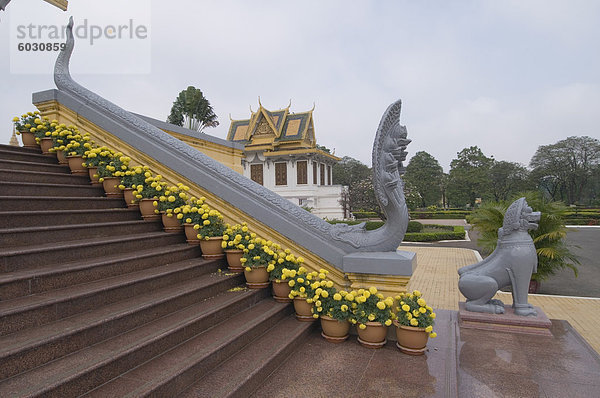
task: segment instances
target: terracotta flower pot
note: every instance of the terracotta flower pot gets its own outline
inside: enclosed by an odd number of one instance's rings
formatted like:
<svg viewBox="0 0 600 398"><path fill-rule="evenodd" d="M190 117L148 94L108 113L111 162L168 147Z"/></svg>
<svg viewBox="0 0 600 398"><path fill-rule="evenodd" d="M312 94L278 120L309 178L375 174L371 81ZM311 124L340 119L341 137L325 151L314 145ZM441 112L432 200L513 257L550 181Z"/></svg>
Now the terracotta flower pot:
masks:
<svg viewBox="0 0 600 398"><path fill-rule="evenodd" d="M105 177L102 183L106 196L110 198L121 198L124 196L122 190L118 187L120 184L120 179L116 177Z"/></svg>
<svg viewBox="0 0 600 398"><path fill-rule="evenodd" d="M425 330L425 328L414 327L401 325L395 321L397 341L396 346L405 354L417 356L425 353L429 335Z"/></svg>
<svg viewBox="0 0 600 398"><path fill-rule="evenodd" d="M103 185L103 183L99 182L99 178L97 174L98 172L98 167L89 167L88 170L89 175L90 179L92 185Z"/></svg>
<svg viewBox="0 0 600 398"><path fill-rule="evenodd" d="M166 232L171 233L179 233L183 231L183 226L177 218L176 215L172 215L171 217L167 216L167 214L163 212L161 214L163 226L163 230Z"/></svg>
<svg viewBox="0 0 600 398"><path fill-rule="evenodd" d="M153 204L154 199L143 198L139 202L139 209L142 216L144 220L148 221L152 221L160 219L160 215L155 212L156 209Z"/></svg>
<svg viewBox="0 0 600 398"><path fill-rule="evenodd" d="M349 332L351 324L347 321L340 321L325 315L321 315L320 318L322 331L321 335L328 341L334 343L340 343L346 340L349 336Z"/></svg>
<svg viewBox="0 0 600 398"><path fill-rule="evenodd" d="M213 237L206 239L200 239L200 244L202 255L205 259L224 258L223 250L221 246L222 236L217 237Z"/></svg>
<svg viewBox="0 0 600 398"><path fill-rule="evenodd" d="M54 155L54 153L49 151L52 147L53 149L54 144L53 139L49 137L47 138L42 138L40 142L40 147L42 151L42 154L47 155Z"/></svg>
<svg viewBox="0 0 600 398"><path fill-rule="evenodd" d="M243 251L238 249L229 249L225 251L229 270L233 272L238 273L244 272L244 267L241 262L241 259L243 255Z"/></svg>
<svg viewBox="0 0 600 398"><path fill-rule="evenodd" d="M277 280L277 279L272 281L272 288L273 298L278 302L284 302L288 303L293 300L288 297L291 291L291 287L289 285L287 281Z"/></svg>
<svg viewBox="0 0 600 398"><path fill-rule="evenodd" d="M200 240L197 236L198 233L196 229L194 229L194 224L188 223L187 223L183 225L187 243L194 245L198 245L200 244Z"/></svg>
<svg viewBox="0 0 600 398"><path fill-rule="evenodd" d="M131 188L125 188L127 189L123 190L124 199L126 203L128 208L132 208L137 207L139 206L133 193L133 189Z"/></svg>
<svg viewBox="0 0 600 398"><path fill-rule="evenodd" d="M57 150L56 153L57 159L60 165L61 164L68 164L68 161L64 153L65 152L61 150Z"/></svg>
<svg viewBox="0 0 600 398"><path fill-rule="evenodd" d="M358 335L358 340L360 344L368 348L374 348L372 349L382 348L387 342L386 338L387 334L387 326L384 325L378 322L368 322L365 324L366 328L361 330L359 323L357 327Z"/></svg>
<svg viewBox="0 0 600 398"><path fill-rule="evenodd" d="M20 133L23 145L23 147L32 148L39 148L39 146L36 141L35 139L35 135L29 131L21 131Z"/></svg>
<svg viewBox="0 0 600 398"><path fill-rule="evenodd" d="M72 174L81 175L89 174L87 168L83 166L83 160L82 156L78 155L76 156L67 156L68 164Z"/></svg>
<svg viewBox="0 0 600 398"><path fill-rule="evenodd" d="M249 271L244 269L244 274L246 279L246 283L249 288L254 289L260 289L268 287L270 283L269 278L269 274L266 270L266 266L262 266L258 267L254 267Z"/></svg>
<svg viewBox="0 0 600 398"><path fill-rule="evenodd" d="M294 308L296 313L296 317L299 321L308 322L312 322L317 320L313 317L312 310L313 304L307 303L306 298L294 297L293 302Z"/></svg>

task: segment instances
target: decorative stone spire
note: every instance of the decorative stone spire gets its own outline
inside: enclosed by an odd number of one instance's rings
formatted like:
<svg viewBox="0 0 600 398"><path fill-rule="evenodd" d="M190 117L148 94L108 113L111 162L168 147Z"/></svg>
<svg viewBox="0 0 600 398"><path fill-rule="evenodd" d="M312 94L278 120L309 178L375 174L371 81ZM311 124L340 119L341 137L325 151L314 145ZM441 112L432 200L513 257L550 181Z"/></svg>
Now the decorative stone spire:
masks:
<svg viewBox="0 0 600 398"><path fill-rule="evenodd" d="M19 142L16 136L15 130L13 128L13 132L9 142L9 145L14 146L19 146Z"/></svg>

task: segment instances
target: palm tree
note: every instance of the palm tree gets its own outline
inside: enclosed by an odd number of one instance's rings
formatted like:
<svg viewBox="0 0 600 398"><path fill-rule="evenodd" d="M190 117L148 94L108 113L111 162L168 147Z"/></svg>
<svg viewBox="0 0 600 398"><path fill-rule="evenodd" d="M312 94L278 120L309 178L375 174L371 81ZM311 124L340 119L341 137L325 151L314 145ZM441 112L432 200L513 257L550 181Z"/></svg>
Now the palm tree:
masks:
<svg viewBox="0 0 600 398"><path fill-rule="evenodd" d="M169 116L166 122L187 128L195 131L202 132L207 127L217 127L219 123L210 103L204 96L201 90L190 85L186 90L181 91L174 102Z"/></svg>
<svg viewBox="0 0 600 398"><path fill-rule="evenodd" d="M568 208L561 202L552 201L547 199L539 192L530 191L516 196L516 198L525 196L528 204L534 210L542 213L538 228L529 232L534 242L538 258L538 268L536 273L532 275L532 280L542 281L562 269L569 268L573 270L574 274L578 276L578 270L576 266L579 262L576 256L572 253L565 239L568 231L564 222L564 217ZM504 201L500 202L486 202L471 214L470 223L482 234L477 243L490 253L495 249L497 242L497 230L502 227L505 211L513 201Z"/></svg>

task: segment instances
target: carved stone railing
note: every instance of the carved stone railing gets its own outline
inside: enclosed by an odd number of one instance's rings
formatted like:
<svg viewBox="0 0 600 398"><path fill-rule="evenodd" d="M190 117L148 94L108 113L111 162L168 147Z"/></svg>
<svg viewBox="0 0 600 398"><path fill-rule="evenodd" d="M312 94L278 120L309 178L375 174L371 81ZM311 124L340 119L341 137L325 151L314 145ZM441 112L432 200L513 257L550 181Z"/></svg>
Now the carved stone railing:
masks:
<svg viewBox="0 0 600 398"><path fill-rule="evenodd" d="M374 189L387 219L385 226L373 231L366 231L363 226L332 225L297 206L269 190L214 160L135 115L110 102L80 85L72 79L69 70L69 62L74 46L71 19L67 31L67 45L59 55L55 67L54 78L58 89L35 94L34 103L53 100L70 109L78 115L112 134L121 141L141 152L190 181L215 195L241 211L249 217L254 218L318 256L345 273L385 274L410 276L416 264L415 254L395 251L405 235L408 217L401 179L402 163L406 155L405 148L410 141L406 139L406 128L399 124L401 102L397 101L387 109L378 128L373 149Z"/></svg>

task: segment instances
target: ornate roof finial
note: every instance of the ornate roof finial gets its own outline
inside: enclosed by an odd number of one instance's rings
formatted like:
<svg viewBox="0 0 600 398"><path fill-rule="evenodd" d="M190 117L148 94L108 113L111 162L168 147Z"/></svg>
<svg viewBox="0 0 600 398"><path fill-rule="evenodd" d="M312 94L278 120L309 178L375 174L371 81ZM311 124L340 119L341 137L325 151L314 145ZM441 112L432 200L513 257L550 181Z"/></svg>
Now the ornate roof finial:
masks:
<svg viewBox="0 0 600 398"><path fill-rule="evenodd" d="M251 107L251 105L249 105L250 111L252 115L254 113Z"/></svg>
<svg viewBox="0 0 600 398"><path fill-rule="evenodd" d="M229 113L229 117L230 121L233 121L231 114L232 113Z"/></svg>
<svg viewBox="0 0 600 398"><path fill-rule="evenodd" d="M313 100L313 108L309 111L312 112L313 112L315 108L315 103Z"/></svg>
<svg viewBox="0 0 600 398"><path fill-rule="evenodd" d="M260 106L262 109L261 99L260 101L260 96L258 96L259 107Z"/></svg>
<svg viewBox="0 0 600 398"><path fill-rule="evenodd" d="M287 107L288 111L291 106L292 101L290 97L289 103Z"/></svg>
<svg viewBox="0 0 600 398"><path fill-rule="evenodd" d="M18 140L16 136L15 130L13 128L13 132L9 142L9 145L14 146L19 146L19 144Z"/></svg>

